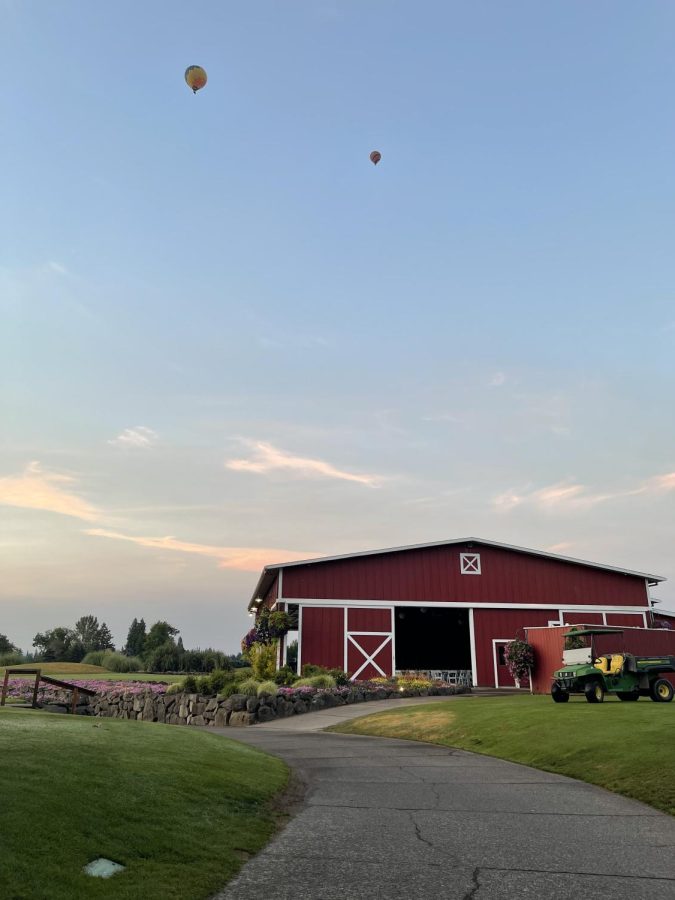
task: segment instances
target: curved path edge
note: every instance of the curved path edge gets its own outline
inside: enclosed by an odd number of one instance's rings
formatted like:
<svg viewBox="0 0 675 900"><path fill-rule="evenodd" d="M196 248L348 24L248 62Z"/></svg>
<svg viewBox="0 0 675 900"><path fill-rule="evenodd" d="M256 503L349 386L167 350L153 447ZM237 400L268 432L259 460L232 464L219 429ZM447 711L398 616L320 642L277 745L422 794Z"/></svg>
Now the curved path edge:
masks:
<svg viewBox="0 0 675 900"><path fill-rule="evenodd" d="M435 697L387 701L321 711L244 729L225 728L214 731L283 758L304 786L304 797L295 806L296 816L213 900L428 900L484 900L490 898L534 897L543 900L605 900L610 895L630 895L633 900L672 900L675 895L675 819L645 805L573 779L471 752L404 740L323 732L329 725L385 710L428 703L480 702L480 697L467 695L441 699Z"/></svg>

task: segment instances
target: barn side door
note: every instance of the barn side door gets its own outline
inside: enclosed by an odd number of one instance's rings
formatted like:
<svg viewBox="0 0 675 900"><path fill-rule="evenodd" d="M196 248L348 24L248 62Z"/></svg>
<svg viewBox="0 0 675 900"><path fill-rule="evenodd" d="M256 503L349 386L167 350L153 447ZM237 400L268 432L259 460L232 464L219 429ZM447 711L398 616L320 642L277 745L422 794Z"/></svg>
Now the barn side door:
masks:
<svg viewBox="0 0 675 900"><path fill-rule="evenodd" d="M394 664L393 607L378 607L346 608L345 649L345 670L350 673L351 680L365 680L376 677L390 677L394 671Z"/></svg>

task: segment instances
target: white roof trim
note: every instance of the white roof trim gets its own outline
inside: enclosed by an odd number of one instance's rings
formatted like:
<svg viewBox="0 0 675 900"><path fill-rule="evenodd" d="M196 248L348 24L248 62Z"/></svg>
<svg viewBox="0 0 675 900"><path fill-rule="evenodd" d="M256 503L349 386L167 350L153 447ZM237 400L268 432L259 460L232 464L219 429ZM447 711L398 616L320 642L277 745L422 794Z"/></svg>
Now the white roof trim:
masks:
<svg viewBox="0 0 675 900"><path fill-rule="evenodd" d="M253 599L259 596L258 591L266 574L270 574L274 571L290 567L344 560L369 556L380 555L399 552L460 544L473 543L504 549L526 554L605 570L642 578L653 584L666 581L665 577L655 575L560 555L544 551L540 551L475 537L465 537L465 538L394 547L329 556L269 565L264 568L253 595Z"/></svg>

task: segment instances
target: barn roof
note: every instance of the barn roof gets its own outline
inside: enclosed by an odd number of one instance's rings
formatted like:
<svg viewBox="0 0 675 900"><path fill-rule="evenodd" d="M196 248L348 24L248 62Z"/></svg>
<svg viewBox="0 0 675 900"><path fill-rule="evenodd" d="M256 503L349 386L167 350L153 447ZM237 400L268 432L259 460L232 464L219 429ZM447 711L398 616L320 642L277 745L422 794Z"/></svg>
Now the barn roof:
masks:
<svg viewBox="0 0 675 900"><path fill-rule="evenodd" d="M249 604L249 610L257 599L263 597L270 587L279 570L286 568L353 559L362 557L383 555L400 552L446 546L474 544L494 547L520 553L619 573L646 579L651 586L664 581L665 577L569 557L556 554L474 537L465 538L394 547L329 556L269 565L264 567Z"/></svg>

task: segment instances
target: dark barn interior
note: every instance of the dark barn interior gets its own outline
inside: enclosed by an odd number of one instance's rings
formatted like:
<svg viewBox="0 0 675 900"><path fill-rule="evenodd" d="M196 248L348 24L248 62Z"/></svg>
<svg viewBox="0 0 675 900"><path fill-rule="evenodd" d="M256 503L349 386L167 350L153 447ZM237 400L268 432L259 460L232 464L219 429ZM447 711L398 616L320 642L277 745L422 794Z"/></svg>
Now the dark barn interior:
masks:
<svg viewBox="0 0 675 900"><path fill-rule="evenodd" d="M443 608L429 607L398 607L395 611L395 652L397 669L427 670L432 669L471 669L469 618L469 609Z"/></svg>

